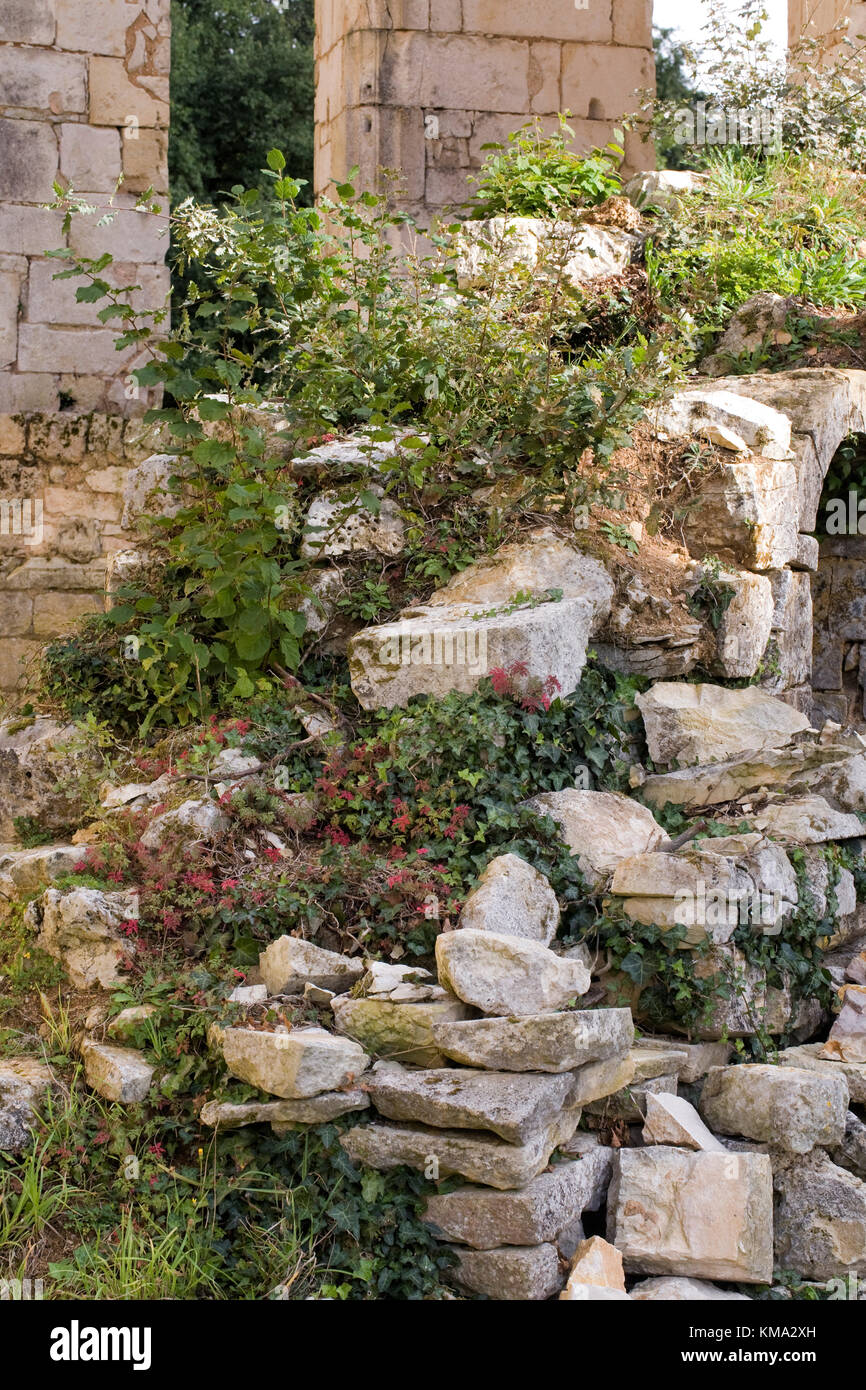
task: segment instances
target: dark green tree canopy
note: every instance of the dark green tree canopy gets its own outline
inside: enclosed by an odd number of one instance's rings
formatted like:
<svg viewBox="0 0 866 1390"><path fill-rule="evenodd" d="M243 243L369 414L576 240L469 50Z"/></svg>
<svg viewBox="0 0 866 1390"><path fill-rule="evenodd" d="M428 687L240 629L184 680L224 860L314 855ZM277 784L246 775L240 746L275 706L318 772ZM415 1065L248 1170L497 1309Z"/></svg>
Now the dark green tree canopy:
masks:
<svg viewBox="0 0 866 1390"><path fill-rule="evenodd" d="M170 160L172 199L175 204L190 195L209 202L238 183L248 187L260 185L265 151L276 145L285 151L291 173L312 185L314 78L314 0L173 0L172 109Z"/></svg>

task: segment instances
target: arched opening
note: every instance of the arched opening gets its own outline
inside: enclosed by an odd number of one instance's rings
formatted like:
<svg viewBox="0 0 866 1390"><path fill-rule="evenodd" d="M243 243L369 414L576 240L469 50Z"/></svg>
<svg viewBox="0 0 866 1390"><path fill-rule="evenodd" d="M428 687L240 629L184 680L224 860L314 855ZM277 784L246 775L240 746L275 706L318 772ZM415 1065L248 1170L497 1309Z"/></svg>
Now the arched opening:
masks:
<svg viewBox="0 0 866 1390"><path fill-rule="evenodd" d="M819 543L819 565L812 579L814 618L813 666L814 722L831 719L845 726L866 728L866 433L851 433L839 444L826 474L818 508L815 536Z"/></svg>

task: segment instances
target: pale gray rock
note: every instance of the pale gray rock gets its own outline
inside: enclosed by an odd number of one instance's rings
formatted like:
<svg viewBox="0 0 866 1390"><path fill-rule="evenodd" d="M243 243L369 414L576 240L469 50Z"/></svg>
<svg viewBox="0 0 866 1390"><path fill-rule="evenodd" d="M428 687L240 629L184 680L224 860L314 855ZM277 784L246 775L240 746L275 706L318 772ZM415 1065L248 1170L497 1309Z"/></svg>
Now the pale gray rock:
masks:
<svg viewBox="0 0 866 1390"><path fill-rule="evenodd" d="M146 1061L143 1053L138 1050L98 1042L87 1037L81 1044L81 1054L84 1064L85 1080L90 1087L107 1100L124 1104L137 1104L147 1099L156 1069Z"/></svg>
<svg viewBox="0 0 866 1390"><path fill-rule="evenodd" d="M470 1069L409 1069L397 1063L379 1061L373 1067L365 1082L373 1104L385 1118L419 1123L445 1129L489 1130L507 1142L520 1145L551 1123L568 1103L573 1082L569 1072L558 1075L485 1071Z"/></svg>
<svg viewBox="0 0 866 1390"><path fill-rule="evenodd" d="M399 505L386 495L378 484L371 484L368 490L379 498L375 513L366 506L360 494L341 495L334 491L324 493L314 499L307 513L300 553L305 559L329 558L353 552L373 552L393 558L400 554L404 545L405 528Z"/></svg>
<svg viewBox="0 0 866 1390"><path fill-rule="evenodd" d="M27 1149L32 1141L32 1129L37 1120L41 1101L54 1082L53 1073L47 1065L33 1058L12 1056L0 1059L0 1152L16 1154Z"/></svg>
<svg viewBox="0 0 866 1390"><path fill-rule="evenodd" d="M639 239L625 231L591 224L575 224L521 216L497 216L487 219L469 220L461 224L455 248L458 285L462 288L485 285L491 278L519 267L538 276L554 276L575 287L599 277L621 274L631 260Z"/></svg>
<svg viewBox="0 0 866 1390"><path fill-rule="evenodd" d="M303 1125L324 1123L344 1114L369 1108L370 1100L365 1091L357 1088L342 1091L325 1093L303 1099L262 1102L246 1102L210 1101L203 1106L200 1115L201 1122L212 1128L233 1129L256 1123L269 1123L279 1132Z"/></svg>
<svg viewBox="0 0 866 1390"><path fill-rule="evenodd" d="M770 1284L773 1270L773 1191L770 1159L767 1155L694 1152L680 1148L654 1146L638 1149L624 1148L617 1151L608 1202L608 1239L621 1250L626 1270L633 1273L683 1276L734 1282Z"/></svg>
<svg viewBox="0 0 866 1390"><path fill-rule="evenodd" d="M429 1177L461 1176L471 1182L502 1190L524 1187L545 1168L554 1149L573 1135L580 1118L580 1110L565 1111L544 1131L522 1145L507 1144L496 1136L482 1132L433 1129L421 1125L372 1123L354 1128L340 1138L340 1143L354 1162L385 1171L405 1165L417 1169Z"/></svg>
<svg viewBox="0 0 866 1390"><path fill-rule="evenodd" d="M446 998L419 1002L399 1003L388 1000L358 998L338 994L331 1002L336 1030L353 1038L375 1057L423 1067L438 1068L447 1065L447 1058L434 1037L438 1026L470 1018L473 1011L452 995L446 994Z"/></svg>
<svg viewBox="0 0 866 1390"><path fill-rule="evenodd" d="M670 1038L641 1035L637 1044L641 1051L653 1050L665 1052L672 1048L685 1056L685 1061L678 1070L679 1081L686 1083L692 1083L699 1080L707 1074L711 1067L727 1065L733 1050L732 1044L725 1042L688 1042L679 1038Z"/></svg>
<svg viewBox="0 0 866 1390"><path fill-rule="evenodd" d="M866 1272L866 1182L832 1162L822 1149L784 1165L775 1164L775 1262L778 1269L796 1272L803 1278L821 1281L853 1274L862 1277Z"/></svg>
<svg viewBox="0 0 866 1390"><path fill-rule="evenodd" d="M25 924L38 932L37 945L63 963L73 987L78 989L109 988L121 981L121 961L135 952L134 942L121 935L121 924L137 916L137 895L124 892L108 892L84 887L62 892L50 888L27 906Z"/></svg>
<svg viewBox="0 0 866 1390"><path fill-rule="evenodd" d="M360 958L351 958L322 948L301 939L285 935L274 940L259 957L259 971L270 995L288 995L302 993L306 984L310 983L337 993L347 991L364 973L364 961Z"/></svg>
<svg viewBox="0 0 866 1390"><path fill-rule="evenodd" d="M723 389L692 387L676 393L650 413L655 432L674 438L701 437L734 452L757 454L766 459L785 460L791 456L791 420L783 413L770 406Z"/></svg>
<svg viewBox="0 0 866 1390"><path fill-rule="evenodd" d="M298 1029L270 1033L247 1028L229 1028L224 1031L221 1045L226 1064L232 1075L282 1099L300 1100L351 1085L368 1067L370 1060L362 1047L353 1041L318 1028Z"/></svg>
<svg viewBox="0 0 866 1390"><path fill-rule="evenodd" d="M654 1076L639 1083L635 1082L607 1096L586 1105L587 1124L595 1127L606 1128L616 1121L623 1121L630 1124L638 1124L644 1121L647 1111L647 1098L650 1093L677 1095L677 1078L675 1074Z"/></svg>
<svg viewBox="0 0 866 1390"><path fill-rule="evenodd" d="M397 1003L414 1003L437 999L446 1001L449 997L446 991L434 983L430 972L419 967L366 960L364 973L354 990L354 997L387 1000Z"/></svg>
<svg viewBox="0 0 866 1390"><path fill-rule="evenodd" d="M745 1295L733 1291L720 1289L717 1285L702 1280L679 1277L659 1277L644 1280L634 1285L629 1294L635 1301L752 1301Z"/></svg>
<svg viewBox="0 0 866 1390"><path fill-rule="evenodd" d="M466 1003L492 1015L523 1016L556 1011L587 992L590 985L590 974L580 961L562 958L535 941L490 931L462 929L439 934L434 945L440 982Z"/></svg>
<svg viewBox="0 0 866 1390"><path fill-rule="evenodd" d="M711 1069L706 1079L700 1099L700 1113L714 1131L772 1143L792 1153L806 1154L815 1146L836 1147L843 1140L849 1096L847 1084L842 1076L821 1074L809 1070L758 1064Z"/></svg>
<svg viewBox="0 0 866 1390"><path fill-rule="evenodd" d="M591 890L604 888L621 859L664 848L669 839L646 807L620 794L574 788L539 794L523 804L539 815L551 817L559 826L564 842L578 859L578 865Z"/></svg>
<svg viewBox="0 0 866 1390"><path fill-rule="evenodd" d="M8 904L38 891L60 876L71 872L82 857L82 848L69 845L51 845L0 854L0 912L2 912L4 903Z"/></svg>
<svg viewBox="0 0 866 1390"><path fill-rule="evenodd" d="M770 803L753 819L757 828L787 842L802 845L861 837L864 826L858 816L837 810L821 795L813 794Z"/></svg>
<svg viewBox="0 0 866 1390"><path fill-rule="evenodd" d="M804 714L753 686L733 689L706 684L658 682L645 694L636 696L636 702L643 716L651 758L655 764L701 765L726 760L745 753L781 748L797 733L807 729L810 723Z"/></svg>
<svg viewBox="0 0 866 1390"><path fill-rule="evenodd" d="M617 1008L551 1013L519 1018L497 1018L438 1022L432 1030L436 1045L447 1057L469 1066L519 1072L565 1072L627 1054L633 1039L633 1023L630 1009Z"/></svg>
<svg viewBox="0 0 866 1390"><path fill-rule="evenodd" d="M552 1297L562 1287L563 1276L560 1270L558 1250L554 1244L545 1243L527 1248L509 1247L498 1249L475 1250L460 1246L449 1247L457 1257L457 1266L450 1271L450 1276L463 1288L497 1301L541 1301Z"/></svg>
<svg viewBox="0 0 866 1390"><path fill-rule="evenodd" d="M725 1146L712 1134L695 1109L685 1098L672 1094L646 1092L646 1116L643 1127L643 1143L685 1147L696 1151L717 1152L726 1152Z"/></svg>
<svg viewBox="0 0 866 1390"><path fill-rule="evenodd" d="M504 1245L526 1246L558 1241L562 1233L579 1221L584 1212L597 1210L603 1203L611 1175L613 1150L598 1146L576 1161L558 1163L514 1191L497 1191L481 1186L465 1186L448 1193L435 1194L426 1201L425 1220L443 1237L482 1250Z"/></svg>
<svg viewBox="0 0 866 1390"><path fill-rule="evenodd" d="M162 813L154 818L141 836L141 843L145 848L155 850L160 848L167 836L179 833L191 841L211 843L228 830L230 823L229 818L214 800L190 799L175 808Z"/></svg>
<svg viewBox="0 0 866 1390"><path fill-rule="evenodd" d="M560 912L558 900L546 877L517 855L507 854L491 860L467 898L460 916L460 927L527 938L548 947L553 940L559 924Z"/></svg>

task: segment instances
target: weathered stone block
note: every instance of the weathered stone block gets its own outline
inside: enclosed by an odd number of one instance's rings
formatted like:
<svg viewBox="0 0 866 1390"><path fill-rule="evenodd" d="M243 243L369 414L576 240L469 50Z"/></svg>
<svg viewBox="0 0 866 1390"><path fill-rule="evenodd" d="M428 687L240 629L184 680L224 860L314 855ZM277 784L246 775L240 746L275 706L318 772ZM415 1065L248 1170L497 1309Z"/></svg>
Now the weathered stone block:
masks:
<svg viewBox="0 0 866 1390"><path fill-rule="evenodd" d="M141 1051L97 1042L92 1039L85 1039L81 1048L87 1084L106 1100L127 1104L140 1103L146 1099L153 1079L155 1068L147 1063Z"/></svg>
<svg viewBox="0 0 866 1390"><path fill-rule="evenodd" d="M302 1099L338 1089L351 1083L367 1069L370 1059L357 1043L319 1028L297 1029L280 1033L267 1033L248 1028L225 1029L222 1040L222 1048L227 1067L232 1074L262 1090L285 1099Z"/></svg>
<svg viewBox="0 0 866 1390"><path fill-rule="evenodd" d="M770 1283L773 1269L773 1192L770 1159L767 1155L695 1152L662 1146L617 1151L608 1204L608 1237L622 1252L626 1271L650 1274L671 1274L748 1283Z"/></svg>
<svg viewBox="0 0 866 1390"><path fill-rule="evenodd" d="M652 53L645 48L618 47L614 49L603 44L567 43L563 46L562 88L563 107L573 112L575 116L603 120L618 120L639 108L638 90L654 86L654 69Z"/></svg>
<svg viewBox="0 0 866 1390"><path fill-rule="evenodd" d="M80 256L97 258L108 252L118 261L160 264L164 261L168 246L168 222L165 216L128 207L110 211L99 206L93 215L74 219L70 235L70 246ZM102 217L108 213L111 220L99 226Z"/></svg>
<svg viewBox="0 0 866 1390"><path fill-rule="evenodd" d="M55 116L82 113L86 110L86 61L84 57L43 49L1 44L0 49L0 106L50 113ZM47 200L51 193L47 189L42 196Z"/></svg>
<svg viewBox="0 0 866 1390"><path fill-rule="evenodd" d="M399 1003L373 998L353 998L340 994L331 1001L336 1029L354 1038L375 1056L418 1066L436 1068L446 1065L446 1058L433 1037L437 1024L450 1020L465 1019L471 1011L460 1001L453 997L416 1003Z"/></svg>
<svg viewBox="0 0 866 1390"><path fill-rule="evenodd" d="M163 130L150 130L142 128L135 132L137 138L133 138L129 131L124 130L122 152L123 187L126 192L141 193L152 187L156 193L168 193L168 132Z"/></svg>
<svg viewBox="0 0 866 1390"><path fill-rule="evenodd" d="M0 166L0 201L9 204L24 202L45 203L52 198L52 185L57 175L58 159L58 146L53 127L47 122L24 120L0 119L0 146L3 156ZM17 220L11 210L7 208L5 217L0 222L0 234L4 231L3 222L11 222L11 239L0 242L5 253L17 254L27 249L21 243L21 237L15 235ZM47 247L44 241L41 246L32 248L42 254ZM23 50L14 49L16 54Z"/></svg>
<svg viewBox="0 0 866 1390"><path fill-rule="evenodd" d="M142 14L142 5L130 5L129 0L100 0L98 10L74 0L52 0L56 9L57 29L56 44L62 49L90 54L104 54L123 58L126 53L127 33Z"/></svg>
<svg viewBox="0 0 866 1390"><path fill-rule="evenodd" d="M56 0L4 0L2 20L2 40L10 44L14 43L52 45L55 40L55 8ZM76 0L68 0L69 4Z"/></svg>
<svg viewBox="0 0 866 1390"><path fill-rule="evenodd" d="M432 1029L436 1044L449 1057L465 1065L512 1071L564 1072L625 1055L633 1039L633 1024L630 1009L592 1009L515 1018L493 1018L459 1021L437 1021Z"/></svg>
<svg viewBox="0 0 866 1390"><path fill-rule="evenodd" d="M95 192L113 192L121 172L119 131L97 128L80 123L66 123L60 127L60 172L76 190L85 189Z"/></svg>
<svg viewBox="0 0 866 1390"><path fill-rule="evenodd" d="M849 1099L848 1086L842 1076L768 1065L743 1065L712 1069L706 1079L700 1101L701 1115L715 1131L768 1142L794 1153L807 1154L815 1146L834 1147L843 1140Z"/></svg>
<svg viewBox="0 0 866 1390"><path fill-rule="evenodd" d="M459 1262L451 1275L459 1284L471 1291L498 1301L539 1301L548 1299L562 1287L563 1280L556 1245L543 1244L527 1248L511 1248L483 1250L468 1250L462 1247L451 1247Z"/></svg>
<svg viewBox="0 0 866 1390"><path fill-rule="evenodd" d="M580 1218L584 1211L597 1210L603 1201L611 1175L613 1150L599 1145L577 1161L555 1164L549 1171L541 1173L524 1186L512 1191L496 1191L480 1186L461 1187L449 1193L432 1195L428 1200L424 1219L447 1239L467 1244L481 1250L504 1245L529 1246L553 1240Z"/></svg>
<svg viewBox="0 0 866 1390"><path fill-rule="evenodd" d="M154 78L137 83L132 81L121 58L96 55L89 58L90 121L93 125L122 127L130 125L130 118L135 118L142 127L167 127L169 122L169 108L167 95L158 84L160 80Z"/></svg>

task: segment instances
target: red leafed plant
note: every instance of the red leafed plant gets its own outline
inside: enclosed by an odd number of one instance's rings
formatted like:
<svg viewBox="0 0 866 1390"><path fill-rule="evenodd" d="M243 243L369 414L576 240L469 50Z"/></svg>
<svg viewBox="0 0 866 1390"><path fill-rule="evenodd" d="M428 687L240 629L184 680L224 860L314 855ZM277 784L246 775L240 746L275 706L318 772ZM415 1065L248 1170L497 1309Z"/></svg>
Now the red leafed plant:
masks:
<svg viewBox="0 0 866 1390"><path fill-rule="evenodd" d="M560 683L554 675L548 675L545 680L530 675L526 663L522 661L516 661L507 667L495 667L490 671L489 676L494 691L498 696L510 698L528 712L547 711L561 689Z"/></svg>

